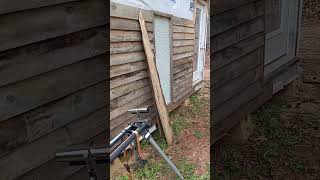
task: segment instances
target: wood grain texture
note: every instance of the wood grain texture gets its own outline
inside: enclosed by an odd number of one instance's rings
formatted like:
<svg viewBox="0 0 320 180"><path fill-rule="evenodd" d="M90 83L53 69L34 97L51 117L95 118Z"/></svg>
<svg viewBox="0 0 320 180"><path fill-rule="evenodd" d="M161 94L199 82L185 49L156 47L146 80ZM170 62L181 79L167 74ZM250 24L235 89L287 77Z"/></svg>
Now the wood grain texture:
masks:
<svg viewBox="0 0 320 180"><path fill-rule="evenodd" d="M239 77L231 81L225 85L218 88L215 88L215 99L213 105L213 106L218 107L224 102L231 99L241 92L249 86L257 81L262 79L263 68L261 64L260 65L253 69L240 75Z"/></svg>
<svg viewBox="0 0 320 180"><path fill-rule="evenodd" d="M110 56L110 66L112 66L126 64L139 61L142 61L146 59L145 53L143 52L127 52L129 53L114 54Z"/></svg>
<svg viewBox="0 0 320 180"><path fill-rule="evenodd" d="M85 60L78 63L61 68L55 71L49 72L41 76L38 76L16 84L0 88L0 109L3 109L0 113L0 122L1 122L10 118L52 101L63 97L78 90L97 83L106 79L105 67L106 67L105 57L104 55Z"/></svg>
<svg viewBox="0 0 320 180"><path fill-rule="evenodd" d="M123 85L112 89L110 91L110 100L112 100L128 93L135 90L146 86L150 84L150 80L147 78L145 78L143 79L129 83Z"/></svg>
<svg viewBox="0 0 320 180"><path fill-rule="evenodd" d="M265 17L261 16L260 17L253 20L245 24L239 26L224 33L214 37L213 40L212 44L213 52L216 52L221 50L231 45L240 41L251 37L256 34L263 32L264 32L264 18Z"/></svg>
<svg viewBox="0 0 320 180"><path fill-rule="evenodd" d="M216 0L211 3L212 7L215 11L211 15L211 47L212 49L210 57L212 58L211 65L212 78L213 82L211 90L213 97L211 109L213 112L213 124L211 138L216 140L222 136L241 120L247 116L248 108L242 108L251 104L257 104L258 100L260 103L259 95L264 94L263 79L264 44L265 38L265 21L264 17L265 11L265 5L263 0L232 0L228 1Z"/></svg>
<svg viewBox="0 0 320 180"><path fill-rule="evenodd" d="M8 84L13 83L50 71L69 65L88 58L106 53L106 42L107 34L105 30L106 26L100 27L82 31L59 37L51 40L30 45L0 53L0 87Z"/></svg>
<svg viewBox="0 0 320 180"><path fill-rule="evenodd" d="M38 167L33 169L27 173L23 175L18 177L17 179L22 180L33 180L37 179L56 180L66 180L64 179L74 174L78 174L78 171L83 167L81 166L69 166L69 164L65 163L59 163L54 159L52 159ZM88 142L93 142L94 147L95 146L100 146L104 144L106 140L107 134L108 133L105 131L93 137L88 140L84 140L84 141L80 143L75 145L75 146L80 147L85 147L90 143ZM84 178L88 176L86 176L81 177ZM47 175L50 174L50 176Z"/></svg>
<svg viewBox="0 0 320 180"><path fill-rule="evenodd" d="M139 16L140 10L142 11L141 12L145 18L145 21L150 22L152 22L154 17L152 11L149 11L137 8L121 4L112 2L110 4L110 16L115 17L126 18L128 19L139 20Z"/></svg>
<svg viewBox="0 0 320 180"><path fill-rule="evenodd" d="M143 95L147 95L150 91L151 93L151 87L152 86L148 85L147 86L140 88L136 90L130 92L124 95L114 99L110 101L110 109L111 111L118 107L122 106L131 101Z"/></svg>
<svg viewBox="0 0 320 180"><path fill-rule="evenodd" d="M105 81L100 83L93 86L70 95L64 98L57 101L53 102L48 105L37 108L21 115L8 120L0 124L0 135L1 139L0 150L0 156L5 153L7 153L28 143L30 143L50 133L56 129L61 127L77 119L105 106L105 102L107 91L105 85Z"/></svg>
<svg viewBox="0 0 320 180"><path fill-rule="evenodd" d="M212 14L212 15L216 16L216 15L224 12L230 10L234 9L247 4L253 2L257 0L227 0L229 1L223 0L215 0L211 2L210 3L211 6L210 9L214 10Z"/></svg>
<svg viewBox="0 0 320 180"><path fill-rule="evenodd" d="M249 113L251 113L272 97L272 91L273 87L272 83L269 83L263 86L264 90L264 91L249 101L244 105L227 117L222 121L213 121L214 125L210 128L211 133L210 136L211 140L210 143L212 144L214 143L224 135L228 133L228 131L242 120L243 120L247 117Z"/></svg>
<svg viewBox="0 0 320 180"><path fill-rule="evenodd" d="M262 92L261 82L257 82L248 87L243 91L239 94L230 100L224 103L218 107L213 106L215 115L214 118L214 124L220 122L218 121L222 121L234 112L236 112L240 107L254 98L259 94ZM214 94L213 98L216 98L216 95Z"/></svg>
<svg viewBox="0 0 320 180"><path fill-rule="evenodd" d="M186 64L181 64L183 65L173 67L173 74L174 76L178 73L183 71L187 69L191 69L192 68L191 65L192 67L191 63L184 63Z"/></svg>
<svg viewBox="0 0 320 180"><path fill-rule="evenodd" d="M173 47L188 46L194 45L194 40L177 40L173 41Z"/></svg>
<svg viewBox="0 0 320 180"><path fill-rule="evenodd" d="M263 63L264 55L264 47L263 49L262 47L258 49L242 57L241 57L229 65L217 70L212 73L215 78L212 79L213 87L215 89L223 85L247 72L258 65Z"/></svg>
<svg viewBox="0 0 320 180"><path fill-rule="evenodd" d="M172 30L173 33L190 33L194 34L194 28L188 27L179 26L173 25Z"/></svg>
<svg viewBox="0 0 320 180"><path fill-rule="evenodd" d="M173 54L177 54L191 51L194 51L194 46L192 45L190 45L188 46L174 47L173 50Z"/></svg>
<svg viewBox="0 0 320 180"><path fill-rule="evenodd" d="M184 33L173 33L173 40L186 39L194 39L195 37L195 35L194 34Z"/></svg>
<svg viewBox="0 0 320 180"><path fill-rule="evenodd" d="M223 67L232 62L236 60L240 57L245 55L257 49L262 46L264 46L264 36L263 32L253 36L247 39L233 45L223 50L216 53L210 55L214 58L214 61L212 61L212 67L214 67L210 70L214 71Z"/></svg>
<svg viewBox="0 0 320 180"><path fill-rule="evenodd" d="M89 115L65 127L59 129L48 135L44 138L22 147L11 153L5 156L0 158L0 167L2 171L1 176L4 179L13 179L29 171L54 158L56 150L72 145L78 144L95 136L105 130L106 124L105 118L106 116L106 106L100 110L96 111Z"/></svg>
<svg viewBox="0 0 320 180"><path fill-rule="evenodd" d="M147 70L141 70L143 71L138 71L130 73L115 77L110 80L110 89L111 89L127 84L144 78L148 77L149 74Z"/></svg>
<svg viewBox="0 0 320 180"><path fill-rule="evenodd" d="M139 20L141 28L143 40L144 48L146 53L147 59L150 75L150 77L152 84L154 96L157 107L158 112L166 139L167 143L171 145L173 141L173 133L169 123L169 115L167 111L166 106L164 99L162 90L160 84L159 76L158 75L156 66L154 60L154 56L153 52L151 48L150 41L148 37L147 31L145 27L145 22L142 13L140 13L139 16Z"/></svg>
<svg viewBox="0 0 320 180"><path fill-rule="evenodd" d="M189 78L193 76L193 73L189 73L181 77L179 77L175 79L174 78L174 83L177 84L183 81L184 81Z"/></svg>
<svg viewBox="0 0 320 180"><path fill-rule="evenodd" d="M173 99L174 101L175 102L176 102L183 98L183 97L190 96L195 92L192 88L190 88L188 89L182 93L175 95Z"/></svg>
<svg viewBox="0 0 320 180"><path fill-rule="evenodd" d="M114 30L110 30L110 42L117 42L134 41L142 41L142 39L141 32L137 31L132 31ZM150 40L153 40L153 35L152 33L148 33Z"/></svg>
<svg viewBox="0 0 320 180"><path fill-rule="evenodd" d="M173 79L176 79L186 75L192 72L193 72L193 71L192 67L188 68L187 69L173 75Z"/></svg>
<svg viewBox="0 0 320 180"><path fill-rule="evenodd" d="M89 1L80 1L42 8L37 9L30 11L24 11L17 13L2 15L0 22L1 29L0 34L0 39L3 41L0 45L0 51L2 51L32 43L52 38L97 26L106 25L107 14L104 12L108 5L102 0L93 0ZM16 19L21 19L23 16L23 21L16 21Z"/></svg>
<svg viewBox="0 0 320 180"><path fill-rule="evenodd" d="M176 54L173 55L173 61L174 61L184 58L190 57L194 55L194 51L193 50L191 51L182 53Z"/></svg>
<svg viewBox="0 0 320 180"><path fill-rule="evenodd" d="M186 80L182 83L179 84L182 85L183 83L188 84L190 85L188 86L184 86L180 88L178 88L173 91L174 97L174 99L177 99L178 95L180 98L181 94L187 93L186 92L190 91L190 90L192 83L192 79L190 78Z"/></svg>
<svg viewBox="0 0 320 180"><path fill-rule="evenodd" d="M152 99L152 94L150 91L149 93L141 94L143 95L139 96L135 99L128 102L122 106L120 106L110 111L110 119L113 119L120 116L121 115L127 112L128 109L137 108L137 104L138 105L151 99Z"/></svg>
<svg viewBox="0 0 320 180"><path fill-rule="evenodd" d="M110 29L115 30L125 30L134 31L138 31L142 30L140 28L139 22L138 20L134 20L125 18L121 18L113 17L111 15L110 20ZM153 23L149 22L146 22L146 28L148 32L153 32Z"/></svg>
<svg viewBox="0 0 320 180"><path fill-rule="evenodd" d="M194 58L194 56L190 57L177 60L173 62L173 67L175 67L186 63L190 63L193 62Z"/></svg>
<svg viewBox="0 0 320 180"><path fill-rule="evenodd" d="M180 18L175 16L174 15L171 19L172 24L179 26L192 27L194 27L194 23L193 20L187 20L189 19Z"/></svg>
<svg viewBox="0 0 320 180"><path fill-rule="evenodd" d="M184 89L185 88L191 88L192 84L192 77L188 78L190 79L187 79L184 81L180 83L177 83L173 89L173 92L177 94L180 93L181 93L188 90Z"/></svg>
<svg viewBox="0 0 320 180"><path fill-rule="evenodd" d="M138 42L140 41L136 42L116 42L110 43L110 54L118 54L132 52L139 52L143 51L143 46L142 42Z"/></svg>
<svg viewBox="0 0 320 180"><path fill-rule="evenodd" d="M27 0L23 1L15 0L4 0L0 2L0 14L10 13L19 11L23 10L34 9L36 8L50 6L65 3L76 1L79 1L77 0L51 0L39 1Z"/></svg>
<svg viewBox="0 0 320 180"><path fill-rule="evenodd" d="M264 14L265 7L265 3L264 0L259 0L234 9L224 13L214 16L211 21L212 25L211 37L212 35L214 36L218 34L240 25L241 24L251 20L259 16L265 15Z"/></svg>
<svg viewBox="0 0 320 180"><path fill-rule="evenodd" d="M136 62L125 64L113 66L111 66L110 71L110 78L111 78L122 75L127 74L133 72L140 71L146 69L147 69L147 65L145 61L140 61Z"/></svg>
<svg viewBox="0 0 320 180"><path fill-rule="evenodd" d="M119 127L124 127L126 124L126 122L131 122L137 118L136 115L131 114L131 113L126 112L113 119L111 119L110 124L111 137L114 137L116 129L120 130L121 128ZM151 96L151 99L148 99L137 103L132 106L140 107L155 106L154 100ZM146 117L149 117L150 114L147 114Z"/></svg>

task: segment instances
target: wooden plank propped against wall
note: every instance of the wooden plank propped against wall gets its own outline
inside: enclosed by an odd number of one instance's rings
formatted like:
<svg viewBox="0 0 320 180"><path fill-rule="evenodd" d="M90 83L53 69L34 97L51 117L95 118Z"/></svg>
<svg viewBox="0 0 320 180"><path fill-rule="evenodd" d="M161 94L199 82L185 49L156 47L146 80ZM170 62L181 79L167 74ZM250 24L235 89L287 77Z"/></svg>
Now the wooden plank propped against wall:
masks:
<svg viewBox="0 0 320 180"><path fill-rule="evenodd" d="M140 27L141 27L143 43L146 55L150 74L150 78L152 83L153 90L157 108L158 112L161 122L166 139L167 143L171 146L173 139L172 130L169 123L169 116L164 99L157 70L156 67L154 59L154 55L152 51L151 46L145 25L145 22L142 14L140 11L139 17Z"/></svg>

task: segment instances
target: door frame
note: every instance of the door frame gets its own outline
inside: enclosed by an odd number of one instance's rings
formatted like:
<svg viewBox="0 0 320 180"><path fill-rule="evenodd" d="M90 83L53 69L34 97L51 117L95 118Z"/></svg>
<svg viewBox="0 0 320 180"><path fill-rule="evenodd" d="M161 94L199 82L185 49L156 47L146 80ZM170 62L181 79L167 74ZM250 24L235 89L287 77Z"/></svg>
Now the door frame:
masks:
<svg viewBox="0 0 320 180"><path fill-rule="evenodd" d="M197 0L196 2L195 11L195 17L194 15L195 21L193 22L196 22L196 12L199 5L203 7L200 8L204 8L201 10L203 10L200 16L200 21L202 21L202 18L205 17L205 21L203 22L201 22L205 25L203 26L200 25L199 32L202 37L201 29L205 29L202 31L204 32L203 36L204 42L203 41L204 46L203 51L204 51L202 63L202 66L199 67L202 67L202 72L200 75L200 80L199 78L195 79L195 73L198 77L199 69L198 71L199 63L199 59L197 55L197 70L195 71L193 71L192 85L194 86L196 84L202 81L203 81L204 77L204 69L205 63L206 47L207 33L207 22L208 18L207 16L208 12L207 5L204 1ZM200 45L198 45L198 53L197 53L199 56L200 49ZM197 42L200 43L200 41Z"/></svg>
<svg viewBox="0 0 320 180"><path fill-rule="evenodd" d="M287 8L291 9L291 8L295 10L294 12L289 10L288 11L288 15L289 21L288 25L287 40L286 55L282 56L281 56L277 59L274 60L267 63L266 62L266 56L264 56L264 66L263 71L264 75L264 79L268 81L268 79L272 78L274 72L277 72L277 69L281 69L284 65L289 63L290 61L294 61L295 57L297 53L298 40L299 40L301 19L302 9L301 5L303 0L299 0L295 1L291 0L284 0L282 1L287 1L287 3L289 7ZM284 29L280 29L273 32L270 33L272 34L265 35L265 43L270 37L270 36ZM265 53L266 51L266 44L265 45ZM283 6L282 9L284 8Z"/></svg>

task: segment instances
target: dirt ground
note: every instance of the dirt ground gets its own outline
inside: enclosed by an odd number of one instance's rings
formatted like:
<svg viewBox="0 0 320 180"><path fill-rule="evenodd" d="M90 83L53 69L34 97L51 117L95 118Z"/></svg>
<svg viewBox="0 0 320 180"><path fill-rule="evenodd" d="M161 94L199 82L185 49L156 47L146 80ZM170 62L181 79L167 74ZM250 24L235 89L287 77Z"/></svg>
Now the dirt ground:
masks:
<svg viewBox="0 0 320 180"><path fill-rule="evenodd" d="M320 48L319 43L320 32L315 31L302 36L302 55L299 64L303 70L300 78L295 81L282 91L277 94L268 102L249 117L249 124L253 127L251 133L248 139L240 142L232 141L230 137L225 137L215 144L213 148L213 159L217 163L213 164L214 179L253 179L298 180L302 179L313 180L320 180L320 85L319 76L320 68L318 52ZM320 27L320 5L318 0L305 0L304 9L304 26L314 25L316 22Z"/></svg>
<svg viewBox="0 0 320 180"><path fill-rule="evenodd" d="M209 168L210 158L210 134L209 130L210 124L209 117L210 119L210 110L209 106L210 102L209 89L209 77L206 76L205 86L200 90L184 102L184 104L179 107L170 114L171 127L173 128L174 138L173 146L168 147L163 136L160 136L159 132L157 131L152 134L155 140L176 165L186 179L191 180L209 180L210 172ZM133 171L133 179L154 179L167 180L176 179L175 175L169 167L160 157L154 149L146 142L142 140L143 158L149 160L146 166L137 168L133 166L131 168ZM114 179L121 179L119 180L130 179L125 175L119 175L118 177L114 177Z"/></svg>
<svg viewBox="0 0 320 180"><path fill-rule="evenodd" d="M320 179L320 135L319 131L320 123L320 97L313 97L314 93L309 94L309 86L304 84L300 79L291 84L286 90L279 93L270 101L251 115L251 122L254 128L247 141L241 142L234 142L224 139L220 140L213 148L214 152L214 161L216 162L213 166L214 178L218 180L221 179L278 179L285 180L304 179L313 180ZM320 90L320 86L317 86L318 90Z"/></svg>

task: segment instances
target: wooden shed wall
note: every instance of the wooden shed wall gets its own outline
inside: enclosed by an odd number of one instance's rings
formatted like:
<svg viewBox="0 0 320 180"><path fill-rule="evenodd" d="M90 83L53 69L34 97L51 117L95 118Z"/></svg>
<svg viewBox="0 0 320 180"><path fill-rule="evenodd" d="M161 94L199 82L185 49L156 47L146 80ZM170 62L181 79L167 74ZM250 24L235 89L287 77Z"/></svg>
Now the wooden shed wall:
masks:
<svg viewBox="0 0 320 180"><path fill-rule="evenodd" d="M52 179L56 180L63 179L79 171L81 167L70 167L66 164L57 164L54 160L55 152L59 149L75 145L87 144L89 140L93 140L97 143L105 142L106 132L106 86L107 18L107 3L103 0L60 0L36 2L29 0L23 2L13 1L5 1L0 4L0 24L1 28L0 35L1 42L0 49L0 179Z"/></svg>
<svg viewBox="0 0 320 180"><path fill-rule="evenodd" d="M111 138L128 124L127 123L137 117L126 112L128 109L137 107L154 105L152 90L151 80L149 79L149 75L147 63L142 40L142 35L138 17L140 9L115 3L111 3L110 31L110 107L110 124ZM153 14L149 11L144 11L146 19L146 26L151 43L153 44Z"/></svg>
<svg viewBox="0 0 320 180"><path fill-rule="evenodd" d="M238 0L234 1L214 0L211 4L211 9L215 10L211 15L211 55L212 59L211 63L212 81L213 82L211 90L213 97L212 101L213 121L211 131L213 142L219 138L234 126L242 120L246 118L246 115L258 107L272 95L272 84L264 82L263 72L264 52L265 30L264 26L265 0Z"/></svg>
<svg viewBox="0 0 320 180"><path fill-rule="evenodd" d="M193 21L186 20L181 18L173 17L171 21L172 23L172 40L173 64L172 62L173 69L172 74L173 72L173 102L175 103L185 96L188 96L192 90L193 67L194 55L194 45L195 41L194 40L195 36L194 25Z"/></svg>
<svg viewBox="0 0 320 180"><path fill-rule="evenodd" d="M127 109L149 105L154 105L151 81L149 75L146 58L144 51L140 27L138 17L140 9L116 3L111 3L110 33L110 66L111 64L110 73L110 106L111 114L110 121L111 137L125 127L129 121L134 120L136 116L126 112ZM181 101L191 95L195 91L192 87L192 65L194 53L194 25L193 21L175 17L171 17L172 43L172 83L173 103L169 105L168 110L171 111L179 105ZM147 30L149 34L149 38L154 47L153 21L154 17L153 12L142 10L145 18ZM156 117L156 112L153 112L150 117Z"/></svg>

